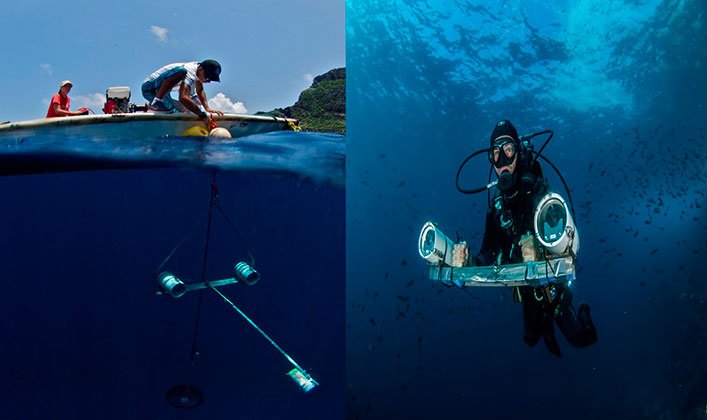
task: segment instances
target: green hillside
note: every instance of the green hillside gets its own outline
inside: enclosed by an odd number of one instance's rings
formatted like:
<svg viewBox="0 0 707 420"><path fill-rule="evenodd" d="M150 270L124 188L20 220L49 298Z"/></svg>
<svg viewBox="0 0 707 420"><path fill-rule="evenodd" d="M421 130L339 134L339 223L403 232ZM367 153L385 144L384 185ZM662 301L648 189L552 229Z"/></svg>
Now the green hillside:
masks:
<svg viewBox="0 0 707 420"><path fill-rule="evenodd" d="M302 92L294 105L284 108L278 108L266 113L260 112L257 114L266 114L299 119L302 130L308 131L345 133L346 77L344 68L337 68L314 78L312 86Z"/></svg>

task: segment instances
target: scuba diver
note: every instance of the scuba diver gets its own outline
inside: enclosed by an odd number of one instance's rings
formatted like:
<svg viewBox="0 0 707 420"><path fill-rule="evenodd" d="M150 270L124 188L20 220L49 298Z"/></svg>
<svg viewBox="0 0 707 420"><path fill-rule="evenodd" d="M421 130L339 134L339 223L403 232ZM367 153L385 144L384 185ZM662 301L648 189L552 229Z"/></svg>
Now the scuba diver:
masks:
<svg viewBox="0 0 707 420"><path fill-rule="evenodd" d="M538 240L533 234L534 214L540 200L551 191L527 137L519 138L516 129L509 120L502 120L494 128L488 151L488 158L498 177L495 195L490 199L486 216L484 237L478 254L470 258L466 242L462 241L453 246L452 267L501 265L543 260L543 251L539 246ZM555 336L553 321L558 325L561 332L572 346L580 348L587 347L597 341L597 331L591 319L589 304L581 303L576 311L572 304L572 294L566 282L553 282L540 286L516 286L513 291L514 300L523 304L524 340L529 347L535 346L542 337L548 350L555 356L562 357L559 345ZM473 193L485 190L494 184L475 190L462 190L458 185L459 173L466 162L479 151L465 160L457 175L457 187L461 192ZM552 132L547 131L528 136L551 133L543 148L552 137ZM542 149L535 154L540 156ZM577 235L577 250L579 240Z"/></svg>

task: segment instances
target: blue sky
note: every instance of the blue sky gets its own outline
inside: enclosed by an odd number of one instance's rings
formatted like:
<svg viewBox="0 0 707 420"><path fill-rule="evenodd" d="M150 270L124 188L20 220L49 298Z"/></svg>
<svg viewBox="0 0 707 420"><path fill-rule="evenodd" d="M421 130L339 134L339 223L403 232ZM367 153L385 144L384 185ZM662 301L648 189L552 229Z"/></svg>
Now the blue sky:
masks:
<svg viewBox="0 0 707 420"><path fill-rule="evenodd" d="M0 68L0 79L5 81L0 101L0 122L44 118L50 97L58 91L60 80L69 79L75 84L70 94L72 110L85 105L100 114L107 87L130 86L132 94L131 102L141 104L145 102L140 92L140 86L145 77L160 67L173 62L217 59L222 66L221 82L205 85L210 106L228 111L245 108L249 114L293 104L301 91L310 86L312 77L337 67L345 67L345 31L344 0L257 0L243 1L219 0L200 2L179 0L146 2L130 1L113 2L71 1L60 3L30 0L21 2L5 2L0 19L0 36L3 40L3 64Z"/></svg>

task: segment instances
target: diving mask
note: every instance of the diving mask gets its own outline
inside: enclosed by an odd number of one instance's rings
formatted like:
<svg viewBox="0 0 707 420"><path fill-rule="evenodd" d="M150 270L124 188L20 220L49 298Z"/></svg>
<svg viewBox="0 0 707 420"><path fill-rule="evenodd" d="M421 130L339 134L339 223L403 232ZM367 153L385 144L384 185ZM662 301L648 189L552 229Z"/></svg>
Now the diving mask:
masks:
<svg viewBox="0 0 707 420"><path fill-rule="evenodd" d="M510 136L499 136L494 142L488 153L489 162L499 169L505 166L512 164L516 156L517 151L514 139Z"/></svg>

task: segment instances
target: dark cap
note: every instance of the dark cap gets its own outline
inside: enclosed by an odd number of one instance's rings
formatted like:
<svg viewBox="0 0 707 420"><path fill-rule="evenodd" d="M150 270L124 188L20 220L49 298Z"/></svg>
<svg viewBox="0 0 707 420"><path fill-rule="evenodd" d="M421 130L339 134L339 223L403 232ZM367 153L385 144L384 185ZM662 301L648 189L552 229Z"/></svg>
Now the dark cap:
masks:
<svg viewBox="0 0 707 420"><path fill-rule="evenodd" d="M217 61L208 59L200 63L200 65L204 71L205 76L211 81L221 82L219 76L221 72L221 66Z"/></svg>
<svg viewBox="0 0 707 420"><path fill-rule="evenodd" d="M513 125L510 120L502 120L497 123L493 131L492 135L490 139L490 144L493 145L495 140L502 136L510 136L513 140L513 141L517 146L519 143L519 139L516 128Z"/></svg>

